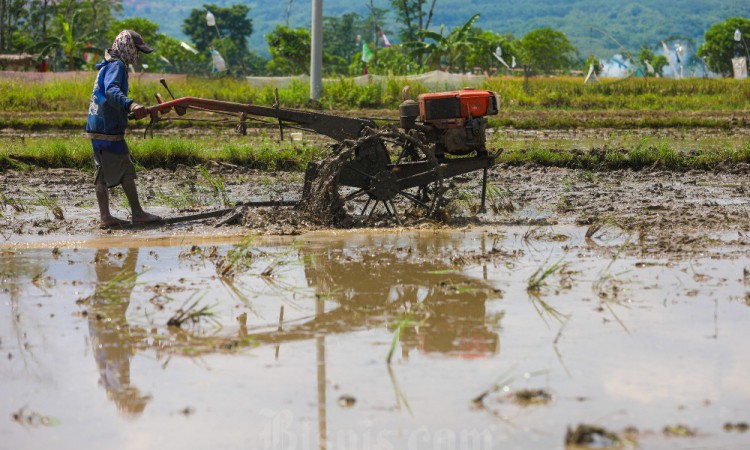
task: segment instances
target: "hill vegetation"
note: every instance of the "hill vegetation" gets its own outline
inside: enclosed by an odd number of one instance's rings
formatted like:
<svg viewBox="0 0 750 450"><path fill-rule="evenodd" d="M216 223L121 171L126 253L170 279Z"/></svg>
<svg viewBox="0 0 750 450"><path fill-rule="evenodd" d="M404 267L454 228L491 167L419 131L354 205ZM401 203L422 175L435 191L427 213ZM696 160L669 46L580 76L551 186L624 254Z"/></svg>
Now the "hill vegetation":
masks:
<svg viewBox="0 0 750 450"><path fill-rule="evenodd" d="M697 48L710 25L730 17L750 17L750 2L735 0L662 0L613 2L609 0L529 0L522 2L499 2L495 0L437 0L432 23L437 28L442 24L449 28L460 26L476 13L482 13L475 26L501 34L511 33L518 37L536 28L549 27L565 32L584 60L589 54L605 59L623 51L617 44L601 32L607 32L632 53L637 53L641 46L655 47L661 40L670 37L679 37L694 43L693 48ZM272 31L277 24L286 24L287 8L291 2L290 27L310 26L310 1L255 1L241 2L250 7L250 17L253 21L254 33L249 37L250 48L268 57L268 49L263 36ZM176 37L184 37L180 27L192 8L200 8L207 1L199 0L167 0L163 1L123 0L124 16L129 17L145 17L159 23L161 32ZM339 16L350 11L365 17L368 13L366 2L352 2L348 0L324 0L324 16ZM381 24L394 42L399 27L391 15L387 24ZM390 9L389 0L375 0L374 5L379 8ZM217 0L209 2L224 6L235 4L237 0ZM352 47L356 46L356 36L352 36Z"/></svg>

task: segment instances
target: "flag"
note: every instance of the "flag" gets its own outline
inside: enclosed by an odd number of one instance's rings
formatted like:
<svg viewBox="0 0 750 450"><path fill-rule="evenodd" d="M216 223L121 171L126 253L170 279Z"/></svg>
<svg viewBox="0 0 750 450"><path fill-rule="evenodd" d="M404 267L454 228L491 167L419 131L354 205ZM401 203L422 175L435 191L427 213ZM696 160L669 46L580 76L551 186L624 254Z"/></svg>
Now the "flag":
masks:
<svg viewBox="0 0 750 450"><path fill-rule="evenodd" d="M507 69L509 69L511 68L501 56L496 52L492 54L496 59L500 61Z"/></svg>
<svg viewBox="0 0 750 450"><path fill-rule="evenodd" d="M218 51L212 49L210 50L213 64L212 72L215 73L223 72L227 70L226 63L225 61Z"/></svg>
<svg viewBox="0 0 750 450"><path fill-rule="evenodd" d="M363 42L362 53L361 60L366 64L370 63L369 62L373 57L374 56L372 52L367 44Z"/></svg>
<svg viewBox="0 0 750 450"><path fill-rule="evenodd" d="M746 79L748 75L747 64L747 59L744 57L740 57L736 58L732 58L732 62L734 74L734 78L739 80L742 79Z"/></svg>
<svg viewBox="0 0 750 450"><path fill-rule="evenodd" d="M390 47L391 45L387 37L381 29L380 33L383 43L384 47Z"/></svg>
<svg viewBox="0 0 750 450"><path fill-rule="evenodd" d="M675 80L680 78L680 76L677 70L671 54L670 50L667 45L664 41L661 41L664 51L670 67L673 70Z"/></svg>
<svg viewBox="0 0 750 450"><path fill-rule="evenodd" d="M180 42L181 47L191 52L196 55L199 53L197 50L192 47L187 43L183 41Z"/></svg>
<svg viewBox="0 0 750 450"><path fill-rule="evenodd" d="M595 66L593 62L591 62L590 65L588 73L584 81L584 83L598 82L598 78L596 74Z"/></svg>
<svg viewBox="0 0 750 450"><path fill-rule="evenodd" d="M644 60L648 73L653 74L655 74L655 70L648 60Z"/></svg>

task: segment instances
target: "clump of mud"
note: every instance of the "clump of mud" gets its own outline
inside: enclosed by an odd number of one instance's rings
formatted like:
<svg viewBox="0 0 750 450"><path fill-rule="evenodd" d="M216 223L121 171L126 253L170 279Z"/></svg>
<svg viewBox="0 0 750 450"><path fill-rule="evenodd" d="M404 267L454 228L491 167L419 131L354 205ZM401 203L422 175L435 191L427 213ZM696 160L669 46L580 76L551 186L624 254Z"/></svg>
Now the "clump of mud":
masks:
<svg viewBox="0 0 750 450"><path fill-rule="evenodd" d="M580 424L575 428L568 427L565 438L566 449L583 449L596 448L600 449L605 448L613 449L618 448L623 448L623 440L615 433L600 426L584 424Z"/></svg>
<svg viewBox="0 0 750 450"><path fill-rule="evenodd" d="M244 211L240 220L241 224L247 228L261 230L266 233L285 235L292 235L323 227L349 228L353 222L346 212L343 200L338 192L338 176L344 163L349 159L354 151L356 143L333 143L330 148L330 154L319 162L311 163L305 175L305 184L300 202L293 209L285 208L262 209L248 208Z"/></svg>
<svg viewBox="0 0 750 450"><path fill-rule="evenodd" d="M316 221L323 225L338 225L347 222L348 216L344 207L344 202L338 192L338 176L344 163L350 158L354 151L354 146L350 143L338 143L331 145L331 154L319 162L311 164L306 174L306 182L301 201L295 210L312 221Z"/></svg>

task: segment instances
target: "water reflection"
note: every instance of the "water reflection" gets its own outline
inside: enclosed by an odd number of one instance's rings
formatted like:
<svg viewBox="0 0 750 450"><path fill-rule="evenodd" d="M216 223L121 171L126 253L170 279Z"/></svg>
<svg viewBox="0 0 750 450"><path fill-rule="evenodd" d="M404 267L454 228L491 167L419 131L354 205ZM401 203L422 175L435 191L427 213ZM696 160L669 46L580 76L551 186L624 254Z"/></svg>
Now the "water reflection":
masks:
<svg viewBox="0 0 750 450"><path fill-rule="evenodd" d="M406 327L401 339L404 357L414 348L426 353L433 352L468 358L480 357L495 354L499 349L499 337L496 331L496 324L487 324L485 301L498 295L492 288L478 280L460 273L458 267L440 256L440 252L416 247L392 248L362 247L352 248L342 244L338 247L327 247L321 250L303 249L301 256L305 263L305 275L309 286L314 287L319 303L326 299L335 301L337 307L324 313L319 312L309 321L284 327L270 332L250 334L258 343L278 343L312 338L321 334L347 333L382 326L390 327L407 314L417 326Z"/></svg>
<svg viewBox="0 0 750 450"><path fill-rule="evenodd" d="M240 314L238 327L232 327L233 316L222 315L222 326L215 329L199 325L168 328L166 319L184 299L189 303L192 294L202 294L202 287L175 291L174 298L157 292L153 285L140 287L138 269L139 249L98 249L94 257L95 284L92 295L78 300L88 326L89 340L98 375L98 383L120 413L130 416L140 416L153 398L135 384L133 357L140 352L150 353L166 367L173 356L199 357L203 355L232 352L261 344L277 345L277 350L287 342L314 341L316 354L318 430L321 448L325 448L327 437L326 339L328 335L353 333L374 328L386 329L386 337L395 331L396 323L409 314L412 326L407 326L401 337L402 359L408 358L410 352L436 353L465 358L486 357L499 352L498 318L488 318L485 303L498 294L482 281L461 273L462 262L450 260L449 244L432 241L423 244L416 240L403 248L389 241L363 242L353 245L344 242L300 248L298 252L283 252L286 263L303 262L291 278L304 277L293 285L305 284L313 288L314 294L308 292L307 302L294 310L292 319L284 323L283 298L280 303L279 325L267 318L268 305L258 305L264 314ZM209 284L207 303L218 302L231 312L233 299L223 297L209 265L209 276L197 269L196 277ZM257 285L241 284L248 289L263 283L250 269L246 280ZM173 267L164 259L153 269L169 271ZM180 288L161 279L160 284ZM51 273L61 270L62 260Z"/></svg>
<svg viewBox="0 0 750 450"><path fill-rule="evenodd" d="M141 394L140 390L131 384L130 364L133 356L137 352L136 343L146 335L143 330L129 326L126 315L132 293L137 280L136 268L139 252L138 248L130 248L124 256L120 253L112 254L107 250L98 249L95 259L95 269L97 280L95 292L90 299L90 307L87 312L90 341L99 373L99 383L105 388L107 395L116 405L119 411L132 415L140 415L151 397Z"/></svg>

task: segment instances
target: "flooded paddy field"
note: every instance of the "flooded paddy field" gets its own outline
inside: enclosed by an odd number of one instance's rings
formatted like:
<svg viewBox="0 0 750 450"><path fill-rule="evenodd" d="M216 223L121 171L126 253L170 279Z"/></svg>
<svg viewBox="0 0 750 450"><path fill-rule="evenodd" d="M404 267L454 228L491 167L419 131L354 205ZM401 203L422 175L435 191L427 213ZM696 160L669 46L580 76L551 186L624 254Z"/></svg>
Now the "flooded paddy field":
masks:
<svg viewBox="0 0 750 450"><path fill-rule="evenodd" d="M253 209L231 224L222 217L141 229L98 229L92 172L70 169L6 170L0 178L0 449L48 448L489 449L567 448L744 449L750 441L750 358L745 347L750 338L750 202L747 164L736 163L710 171L626 170L595 171L555 167L496 165L490 172L489 212L478 214L478 176L452 178L453 195L447 223L426 221L408 229L380 223L380 228L332 229L281 220L285 210ZM200 168L183 166L139 171L138 186L146 209L165 216L194 214L249 200L297 200L302 190L302 173L257 171L219 161ZM599 130L530 132L509 130L498 142L505 148L579 149L630 146L648 139L665 139L685 151L712 144L734 146L747 140L746 131L689 133L675 130L652 132ZM126 219L129 209L120 190L112 196L114 213Z"/></svg>
<svg viewBox="0 0 750 450"><path fill-rule="evenodd" d="M745 348L750 335L750 257L734 231L709 235L711 246L695 252L641 252L640 236L610 225L597 230L573 225L495 225L461 230L416 230L313 232L294 237L225 238L108 236L83 241L29 242L0 249L0 380L0 430L3 448L403 448L564 448L567 439L612 448L745 448L748 441L750 359Z"/></svg>

